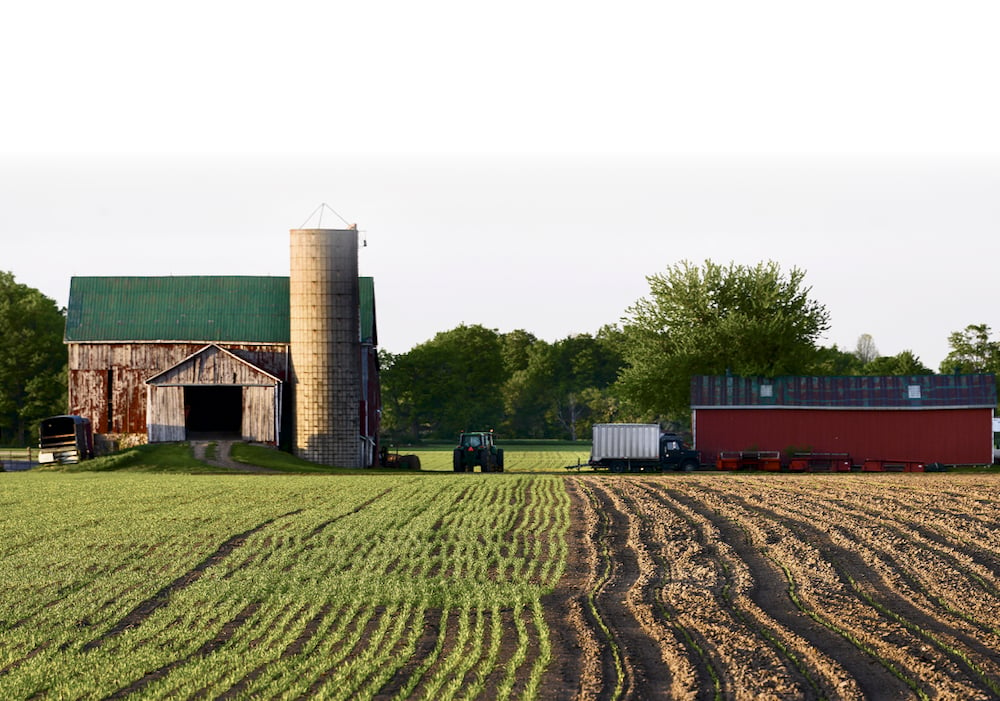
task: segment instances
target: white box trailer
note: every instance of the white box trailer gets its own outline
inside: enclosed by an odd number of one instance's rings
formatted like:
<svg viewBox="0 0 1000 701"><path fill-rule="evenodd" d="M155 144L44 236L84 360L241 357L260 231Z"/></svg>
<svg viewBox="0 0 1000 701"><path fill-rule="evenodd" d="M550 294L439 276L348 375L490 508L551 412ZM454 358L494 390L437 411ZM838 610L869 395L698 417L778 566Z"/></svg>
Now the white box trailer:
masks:
<svg viewBox="0 0 1000 701"><path fill-rule="evenodd" d="M597 462L604 460L658 460L661 431L658 424L650 424L621 423L619 424L593 424L591 462Z"/></svg>
<svg viewBox="0 0 1000 701"><path fill-rule="evenodd" d="M700 454L686 447L678 434L661 432L659 424L616 423L614 424L593 424L591 457L587 465L595 469L606 469L616 472L659 471L669 468L676 470L691 471L699 468L701 463ZM569 468L582 466L578 464Z"/></svg>

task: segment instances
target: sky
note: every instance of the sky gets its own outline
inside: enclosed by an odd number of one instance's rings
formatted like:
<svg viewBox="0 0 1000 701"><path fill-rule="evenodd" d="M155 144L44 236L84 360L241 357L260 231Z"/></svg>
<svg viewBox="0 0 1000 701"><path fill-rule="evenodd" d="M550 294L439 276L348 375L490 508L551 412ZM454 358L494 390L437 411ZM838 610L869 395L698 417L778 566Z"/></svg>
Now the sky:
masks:
<svg viewBox="0 0 1000 701"><path fill-rule="evenodd" d="M620 322L630 306L650 292L647 278L683 261L753 264L769 260L805 271L812 298L827 307L831 328L819 342L853 351L859 335L869 333L884 356L910 350L934 370L949 351L948 336L970 324L989 324L997 336L1000 200L999 6L991 2L628 2L284 2L81 3L43 0L5 9L0 34L0 267L65 306L72 275L288 275L289 229L357 224L361 232L360 273L375 277L380 347L398 354L464 322L507 331L522 328L549 342Z"/></svg>

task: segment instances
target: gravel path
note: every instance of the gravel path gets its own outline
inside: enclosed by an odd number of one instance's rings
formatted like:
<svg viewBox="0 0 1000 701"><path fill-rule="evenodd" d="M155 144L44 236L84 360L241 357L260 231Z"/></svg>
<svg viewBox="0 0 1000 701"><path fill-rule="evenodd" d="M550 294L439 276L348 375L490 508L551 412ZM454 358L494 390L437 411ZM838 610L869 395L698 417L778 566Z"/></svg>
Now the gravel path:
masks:
<svg viewBox="0 0 1000 701"><path fill-rule="evenodd" d="M229 440L221 440L217 441L191 441L194 458L214 466L235 471L251 473L273 474L277 472L270 469L235 461L231 456L232 445L237 441ZM212 444L216 445L215 455L212 459L206 458L208 446Z"/></svg>

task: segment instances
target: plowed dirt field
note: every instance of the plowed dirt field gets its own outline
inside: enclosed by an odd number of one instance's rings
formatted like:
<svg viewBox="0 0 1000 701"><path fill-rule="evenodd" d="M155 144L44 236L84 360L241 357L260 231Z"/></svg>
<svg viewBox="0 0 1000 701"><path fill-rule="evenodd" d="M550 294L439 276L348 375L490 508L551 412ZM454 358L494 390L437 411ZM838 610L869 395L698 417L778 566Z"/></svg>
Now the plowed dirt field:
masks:
<svg viewBox="0 0 1000 701"><path fill-rule="evenodd" d="M652 476L578 475L566 480L572 503L568 570L546 605L553 630L553 660L541 694L546 698L813 699L1000 698L1000 481L993 476L949 475L736 475L699 474Z"/></svg>

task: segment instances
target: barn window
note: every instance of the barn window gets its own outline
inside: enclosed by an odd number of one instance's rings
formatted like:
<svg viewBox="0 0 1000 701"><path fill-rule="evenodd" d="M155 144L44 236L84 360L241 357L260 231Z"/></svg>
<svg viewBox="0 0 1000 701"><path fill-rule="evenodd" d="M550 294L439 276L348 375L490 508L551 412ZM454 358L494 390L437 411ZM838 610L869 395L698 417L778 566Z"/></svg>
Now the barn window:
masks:
<svg viewBox="0 0 1000 701"><path fill-rule="evenodd" d="M773 397L773 384L760 384L760 398L769 398Z"/></svg>
<svg viewBox="0 0 1000 701"><path fill-rule="evenodd" d="M921 385L908 385L908 399L921 399Z"/></svg>

